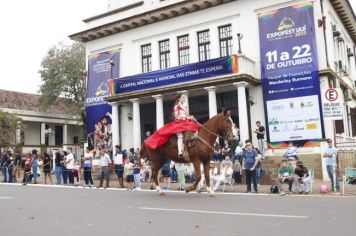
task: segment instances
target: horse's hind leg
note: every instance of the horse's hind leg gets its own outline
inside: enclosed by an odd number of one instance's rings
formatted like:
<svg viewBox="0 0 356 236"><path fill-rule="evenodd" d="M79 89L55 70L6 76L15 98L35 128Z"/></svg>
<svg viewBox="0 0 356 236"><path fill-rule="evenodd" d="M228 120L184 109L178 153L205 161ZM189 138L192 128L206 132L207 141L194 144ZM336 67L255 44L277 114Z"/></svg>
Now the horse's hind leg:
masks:
<svg viewBox="0 0 356 236"><path fill-rule="evenodd" d="M192 185L187 188L186 187L186 191L187 193L191 191L196 189L197 186L201 179L200 161L200 160L197 159L192 162L195 170L195 180Z"/></svg>

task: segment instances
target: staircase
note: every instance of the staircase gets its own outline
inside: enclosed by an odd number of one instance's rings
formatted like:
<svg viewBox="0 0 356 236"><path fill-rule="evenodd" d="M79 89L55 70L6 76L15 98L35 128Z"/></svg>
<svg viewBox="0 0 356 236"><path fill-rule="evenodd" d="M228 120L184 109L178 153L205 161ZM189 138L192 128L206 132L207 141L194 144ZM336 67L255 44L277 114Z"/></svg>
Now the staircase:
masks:
<svg viewBox="0 0 356 236"><path fill-rule="evenodd" d="M282 156L272 155L273 156L268 156L268 158L262 161L263 168L264 172L263 175L262 184L274 184L278 176L278 171L282 160ZM300 161L302 161L305 167L310 168L314 170L314 179L322 179L322 171L321 154L319 153L306 153L304 154L298 154L298 157Z"/></svg>

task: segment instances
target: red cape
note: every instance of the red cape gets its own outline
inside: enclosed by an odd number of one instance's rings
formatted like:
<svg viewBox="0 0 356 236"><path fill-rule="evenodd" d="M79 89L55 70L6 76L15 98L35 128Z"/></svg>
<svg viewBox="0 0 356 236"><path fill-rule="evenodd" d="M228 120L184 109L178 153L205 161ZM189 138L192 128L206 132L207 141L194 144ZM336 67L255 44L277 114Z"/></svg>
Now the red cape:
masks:
<svg viewBox="0 0 356 236"><path fill-rule="evenodd" d="M148 147L152 149L155 149L166 143L170 137L174 134L183 132L189 130L193 131L197 131L200 129L200 125L190 120L182 121L179 120L175 120L165 125L156 131L153 135L148 138L145 142L146 147Z"/></svg>

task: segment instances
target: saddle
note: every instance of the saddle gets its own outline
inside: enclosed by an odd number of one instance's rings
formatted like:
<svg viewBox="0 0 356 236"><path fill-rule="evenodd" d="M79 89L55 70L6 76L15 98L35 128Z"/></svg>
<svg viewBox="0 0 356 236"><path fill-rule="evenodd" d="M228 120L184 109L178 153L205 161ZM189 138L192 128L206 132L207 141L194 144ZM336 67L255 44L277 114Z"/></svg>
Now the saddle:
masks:
<svg viewBox="0 0 356 236"><path fill-rule="evenodd" d="M183 132L183 141L185 149L186 149L186 147L190 148L194 146L197 139L196 132L188 130ZM176 135L172 135L169 139L167 143L170 148L177 148L177 139Z"/></svg>
<svg viewBox="0 0 356 236"><path fill-rule="evenodd" d="M197 139L196 132L188 130L183 132L183 145L184 143L183 155L184 159L188 162L190 161L188 149L192 147L194 147L196 139ZM168 142L168 146L171 148L177 149L177 139L176 135L172 135L169 139Z"/></svg>

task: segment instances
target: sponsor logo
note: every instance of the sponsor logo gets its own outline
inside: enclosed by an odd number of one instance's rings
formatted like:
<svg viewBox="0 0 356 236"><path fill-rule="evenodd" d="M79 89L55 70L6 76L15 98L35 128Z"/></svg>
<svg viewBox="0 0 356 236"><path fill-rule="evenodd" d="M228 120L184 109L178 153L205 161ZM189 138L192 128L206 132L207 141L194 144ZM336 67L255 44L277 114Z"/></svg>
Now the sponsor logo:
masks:
<svg viewBox="0 0 356 236"><path fill-rule="evenodd" d="M318 124L316 123L308 123L310 124L306 124L306 129L309 130L317 129L318 128Z"/></svg>
<svg viewBox="0 0 356 236"><path fill-rule="evenodd" d="M311 102L301 102L300 105L301 108L312 107L313 105L313 103Z"/></svg>
<svg viewBox="0 0 356 236"><path fill-rule="evenodd" d="M272 108L273 111L280 110L284 110L284 105L273 105Z"/></svg>
<svg viewBox="0 0 356 236"><path fill-rule="evenodd" d="M277 126L273 126L272 132L279 132L279 130Z"/></svg>
<svg viewBox="0 0 356 236"><path fill-rule="evenodd" d="M293 28L295 24L293 20L292 19L288 17L284 17L280 23L277 29L279 31L285 30Z"/></svg>
<svg viewBox="0 0 356 236"><path fill-rule="evenodd" d="M279 24L276 30L278 30L277 31L266 34L267 39L270 40L275 40L287 38L295 36L295 37L307 35L307 30L306 25L301 26L299 27L295 27L295 22L289 17L284 17Z"/></svg>
<svg viewBox="0 0 356 236"><path fill-rule="evenodd" d="M279 125L280 123L277 118L271 118L268 123L270 125Z"/></svg>
<svg viewBox="0 0 356 236"><path fill-rule="evenodd" d="M96 96L103 96L108 94L110 90L109 91L109 87L105 82L101 82L97 89L95 93Z"/></svg>
<svg viewBox="0 0 356 236"><path fill-rule="evenodd" d="M293 129L293 131L302 131L305 129L303 127L299 127L297 124Z"/></svg>

